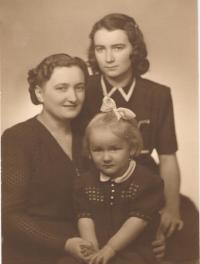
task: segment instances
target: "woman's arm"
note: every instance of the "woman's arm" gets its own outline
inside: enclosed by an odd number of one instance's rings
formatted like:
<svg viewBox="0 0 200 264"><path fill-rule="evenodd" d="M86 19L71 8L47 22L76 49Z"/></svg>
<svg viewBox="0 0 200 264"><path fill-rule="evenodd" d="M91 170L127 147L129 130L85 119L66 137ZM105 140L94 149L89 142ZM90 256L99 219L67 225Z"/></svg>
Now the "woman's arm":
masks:
<svg viewBox="0 0 200 264"><path fill-rule="evenodd" d="M180 191L180 173L176 156L176 154L172 154L170 155L159 155L160 165L160 174L164 182L165 207L162 209L161 218L162 229L167 237L171 236L173 232L177 229L180 230L183 226L183 222L181 221L180 212L179 189Z"/></svg>
<svg viewBox="0 0 200 264"><path fill-rule="evenodd" d="M46 251L50 249L56 252L64 252L64 246L67 239L75 235L75 230L73 223L67 223L63 221L51 221L47 218L42 218L29 214L29 197L31 185L31 172L32 168L30 155L24 147L20 140L23 140L22 136L16 136L8 131L2 137L2 231L5 241L14 241L25 247L23 248L29 247Z"/></svg>

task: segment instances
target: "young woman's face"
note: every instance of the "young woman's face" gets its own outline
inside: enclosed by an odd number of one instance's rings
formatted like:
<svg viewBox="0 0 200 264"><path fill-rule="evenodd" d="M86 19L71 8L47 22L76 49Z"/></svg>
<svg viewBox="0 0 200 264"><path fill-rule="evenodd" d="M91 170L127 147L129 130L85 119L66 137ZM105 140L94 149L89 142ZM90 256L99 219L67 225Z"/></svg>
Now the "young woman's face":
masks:
<svg viewBox="0 0 200 264"><path fill-rule="evenodd" d="M127 78L132 75L132 67L131 56L133 49L131 44L125 31L120 29L109 31L103 28L96 32L94 36L95 56L99 67L101 71L106 77L115 79L120 78Z"/></svg>
<svg viewBox="0 0 200 264"><path fill-rule="evenodd" d="M53 72L50 78L43 86L36 89L36 94L38 95L39 99L43 104L43 109L49 114L59 119L72 119L76 117L79 113L82 107L85 97L85 79L83 71L77 66L72 66L70 67L56 67Z"/></svg>
<svg viewBox="0 0 200 264"><path fill-rule="evenodd" d="M89 137L89 147L91 156L98 169L106 175L114 178L122 175L127 169L129 165L129 160L131 152L130 147L126 140L123 139L114 134L109 128L95 128L91 129Z"/></svg>

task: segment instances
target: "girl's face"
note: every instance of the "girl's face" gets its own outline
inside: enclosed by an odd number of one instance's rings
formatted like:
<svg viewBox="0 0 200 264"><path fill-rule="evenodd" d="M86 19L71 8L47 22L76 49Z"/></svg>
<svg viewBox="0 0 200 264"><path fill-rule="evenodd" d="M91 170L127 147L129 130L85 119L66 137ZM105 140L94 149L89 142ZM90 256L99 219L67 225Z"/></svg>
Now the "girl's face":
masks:
<svg viewBox="0 0 200 264"><path fill-rule="evenodd" d="M81 69L77 66L72 66L70 67L56 67L53 72L49 80L41 87L36 87L36 94L38 98L43 105L43 110L50 115L58 119L72 119L76 117L79 113L82 107L85 97L85 79L84 74Z"/></svg>
<svg viewBox="0 0 200 264"><path fill-rule="evenodd" d="M127 169L129 165L129 159L132 152L129 145L127 141L121 138L116 135L108 128L95 128L91 129L89 139L89 147L91 156L98 169L103 173L108 176L114 178L121 176Z"/></svg>
<svg viewBox="0 0 200 264"><path fill-rule="evenodd" d="M120 79L126 79L132 76L132 64L131 55L133 51L133 48L131 44L125 31L120 29L112 30L114 31L108 31L105 27L96 32L94 36L95 56L99 67L101 71L108 79L110 78L114 80Z"/></svg>

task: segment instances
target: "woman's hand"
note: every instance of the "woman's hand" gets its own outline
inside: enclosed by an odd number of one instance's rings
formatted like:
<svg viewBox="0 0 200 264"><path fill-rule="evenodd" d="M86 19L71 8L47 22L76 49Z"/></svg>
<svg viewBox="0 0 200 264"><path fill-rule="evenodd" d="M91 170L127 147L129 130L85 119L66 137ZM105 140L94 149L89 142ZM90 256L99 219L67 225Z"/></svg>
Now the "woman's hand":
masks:
<svg viewBox="0 0 200 264"><path fill-rule="evenodd" d="M161 212L161 223L160 223L162 231L164 234L166 238L169 238L177 229L178 231L182 229L184 224L182 220L181 219L180 215L179 210L170 210L166 208L163 208Z"/></svg>
<svg viewBox="0 0 200 264"><path fill-rule="evenodd" d="M165 255L166 243L164 233L162 231L161 225L158 229L156 236L156 238L152 243L153 251L155 255L155 257L159 260L161 260L164 256Z"/></svg>
<svg viewBox="0 0 200 264"><path fill-rule="evenodd" d="M92 255L89 259L89 264L107 264L110 259L115 255L115 251L108 245L105 246L100 250L96 253Z"/></svg>
<svg viewBox="0 0 200 264"><path fill-rule="evenodd" d="M157 259L160 260L164 257L165 253L166 245L166 239L170 237L176 230L181 230L183 227L183 222L180 217L180 214L176 211L173 212L165 208L161 210L161 220L160 225L158 229L155 241L152 242L153 251Z"/></svg>
<svg viewBox="0 0 200 264"><path fill-rule="evenodd" d="M77 260L86 262L87 261L87 257L85 257L83 253L83 249L88 249L88 251L95 252L91 250L93 248L91 242L89 242L79 237L75 237L67 240L65 244L65 248L66 252L67 252L77 259Z"/></svg>

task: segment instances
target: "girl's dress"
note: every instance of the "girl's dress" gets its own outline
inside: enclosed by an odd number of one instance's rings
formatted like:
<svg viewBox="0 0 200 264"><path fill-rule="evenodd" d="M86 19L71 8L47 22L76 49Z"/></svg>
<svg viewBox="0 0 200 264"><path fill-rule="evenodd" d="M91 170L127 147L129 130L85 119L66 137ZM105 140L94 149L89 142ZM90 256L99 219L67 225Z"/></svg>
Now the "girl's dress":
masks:
<svg viewBox="0 0 200 264"><path fill-rule="evenodd" d="M74 179L77 175L75 165L64 152L50 133L35 117L22 123L16 125L6 130L2 137L2 229L3 241L2 252L4 264L55 264L56 260L67 254L64 251L64 244L67 239L74 236L78 236L75 223L72 195L72 188ZM73 156L75 160L80 147L78 136L74 135L73 141L78 145L73 145Z"/></svg>
<svg viewBox="0 0 200 264"><path fill-rule="evenodd" d="M158 219L158 211L163 205L163 183L161 179L153 174L152 172L140 165L136 165L136 168L129 178L120 183L116 183L115 180L109 180L102 183L99 179L99 172L94 168L89 172L78 177L78 182L75 193L75 202L78 218L87 217L94 219L96 233L100 248L105 245L108 241L120 228L129 217L137 217L143 219L149 223L148 227L143 231L139 237L126 248L117 254L115 258L110 263L118 264L117 263L123 264L138 263L136 264L150 263L155 264L157 262L152 251L151 243L155 229L155 226L151 226L152 219ZM154 225L156 221L153 221Z"/></svg>

